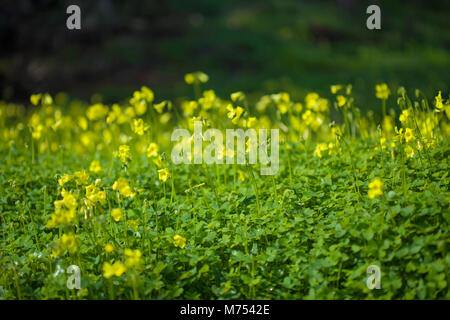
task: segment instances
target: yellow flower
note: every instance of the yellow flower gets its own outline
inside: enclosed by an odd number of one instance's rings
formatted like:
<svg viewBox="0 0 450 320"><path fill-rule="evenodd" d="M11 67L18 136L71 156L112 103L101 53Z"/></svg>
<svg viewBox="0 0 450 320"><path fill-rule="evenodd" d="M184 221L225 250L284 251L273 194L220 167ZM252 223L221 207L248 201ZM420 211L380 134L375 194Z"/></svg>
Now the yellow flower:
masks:
<svg viewBox="0 0 450 320"><path fill-rule="evenodd" d="M435 105L438 110L438 111L442 111L443 107L444 108L442 96L441 92L440 90L438 94L435 98Z"/></svg>
<svg viewBox="0 0 450 320"><path fill-rule="evenodd" d="M382 189L383 185L382 181L378 178L374 178L371 183L370 181L368 188L369 186L368 197L372 199L378 196L384 195Z"/></svg>
<svg viewBox="0 0 450 320"><path fill-rule="evenodd" d="M157 104L154 104L153 106L158 113L162 113L165 106L166 106L167 102L168 101L163 101Z"/></svg>
<svg viewBox="0 0 450 320"><path fill-rule="evenodd" d="M209 79L208 75L202 72L195 72L193 73L189 73L184 76L185 82L188 84L192 84L195 82L206 83Z"/></svg>
<svg viewBox="0 0 450 320"><path fill-rule="evenodd" d="M390 94L390 90L385 82L381 84L377 84L375 88L376 90L376 96L378 99L387 100Z"/></svg>
<svg viewBox="0 0 450 320"><path fill-rule="evenodd" d="M320 159L322 156L322 152L327 150L328 148L327 144L325 143L318 143L316 147L313 154L316 156L318 156Z"/></svg>
<svg viewBox="0 0 450 320"><path fill-rule="evenodd" d="M121 262L117 261L112 265L107 262L104 263L103 268L103 276L108 279L114 276L120 277L126 270L126 268Z"/></svg>
<svg viewBox="0 0 450 320"><path fill-rule="evenodd" d="M178 247L182 249L185 247L186 243L186 238L183 237L179 235L175 235L173 238L174 241L173 242L175 247Z"/></svg>
<svg viewBox="0 0 450 320"><path fill-rule="evenodd" d="M89 174L84 170L73 173L75 178L76 178L76 181L77 185L85 185L89 183Z"/></svg>
<svg viewBox="0 0 450 320"><path fill-rule="evenodd" d="M245 94L241 91L237 91L239 92L235 92L230 95L231 96L231 100L234 102L240 101L245 99Z"/></svg>
<svg viewBox="0 0 450 320"><path fill-rule="evenodd" d="M70 181L73 177L73 175L64 174L59 180L58 178L58 183L61 187L66 183Z"/></svg>
<svg viewBox="0 0 450 320"><path fill-rule="evenodd" d="M54 213L53 212L50 218L50 219L46 224L46 228L52 228L61 226L67 224L71 223L76 218L76 214L75 209L67 209L57 208Z"/></svg>
<svg viewBox="0 0 450 320"><path fill-rule="evenodd" d="M166 182L168 179L170 175L170 174L167 168L162 169L158 170L158 174L159 180L163 181L161 182Z"/></svg>
<svg viewBox="0 0 450 320"><path fill-rule="evenodd" d="M40 93L38 94L32 94L30 97L30 101L34 106L38 106L37 105L39 102L42 96L42 94Z"/></svg>
<svg viewBox="0 0 450 320"><path fill-rule="evenodd" d="M343 88L343 86L341 85L332 85L330 88L330 90L332 94L336 94L339 90Z"/></svg>
<svg viewBox="0 0 450 320"><path fill-rule="evenodd" d="M144 133L147 129L147 126L146 128L142 119L134 119L132 128L133 132L139 135L143 135Z"/></svg>
<svg viewBox="0 0 450 320"><path fill-rule="evenodd" d="M190 84L194 83L195 79L194 75L191 73L187 73L189 74L185 74L184 78L186 83L189 84Z"/></svg>
<svg viewBox="0 0 450 320"><path fill-rule="evenodd" d="M256 126L257 122L257 121L256 117L249 117L247 121L247 127L250 128L254 128Z"/></svg>
<svg viewBox="0 0 450 320"><path fill-rule="evenodd" d="M141 260L142 254L140 250L136 249L137 250L125 249L124 253L127 258L125 262L126 266L130 268L139 266L141 264Z"/></svg>
<svg viewBox="0 0 450 320"><path fill-rule="evenodd" d="M75 253L78 247L78 241L73 233L68 233L70 234L63 234L61 238L59 240L57 244L55 249L53 250L53 254L55 257L67 250L70 254L71 254Z"/></svg>
<svg viewBox="0 0 450 320"><path fill-rule="evenodd" d="M337 98L337 105L340 107L344 106L347 101L347 98L341 95L339 95L335 98Z"/></svg>
<svg viewBox="0 0 450 320"><path fill-rule="evenodd" d="M106 200L106 194L105 192L98 189L94 184L90 184L90 185L86 187L86 197L90 206L96 203L97 202L104 204Z"/></svg>
<svg viewBox="0 0 450 320"><path fill-rule="evenodd" d="M414 156L415 152L414 148L410 147L412 146L407 146L405 149L405 151L406 155L410 158Z"/></svg>
<svg viewBox="0 0 450 320"><path fill-rule="evenodd" d="M403 123L407 121L409 117L410 114L408 110L406 108L405 111L404 109L399 117L399 120Z"/></svg>
<svg viewBox="0 0 450 320"><path fill-rule="evenodd" d="M105 251L108 253L110 253L115 250L115 247L111 244L109 243L105 245Z"/></svg>
<svg viewBox="0 0 450 320"><path fill-rule="evenodd" d="M122 163L127 163L131 158L130 147L127 145L121 145L120 147L119 145L119 150L116 152L114 152L114 156L118 158L119 158Z"/></svg>
<svg viewBox="0 0 450 320"><path fill-rule="evenodd" d="M239 107L233 108L231 104L228 104L226 108L227 108L228 112L227 114L228 118L232 119L232 121L235 125L237 123L244 110L242 107Z"/></svg>
<svg viewBox="0 0 450 320"><path fill-rule="evenodd" d="M102 104L98 103L89 107L86 112L86 115L89 120L99 120L105 117L108 113L108 107L107 107Z"/></svg>
<svg viewBox="0 0 450 320"><path fill-rule="evenodd" d="M404 136L405 137L405 141L408 142L414 140L414 137L413 130L409 128L406 128Z"/></svg>
<svg viewBox="0 0 450 320"><path fill-rule="evenodd" d="M97 173L101 171L102 169L101 164L100 166L100 161L96 160L93 160L90 165L89 171L90 170L92 172Z"/></svg>
<svg viewBox="0 0 450 320"><path fill-rule="evenodd" d="M55 207L58 209L64 206L69 209L76 209L77 205L77 197L71 193L67 191L63 188L61 194L63 197L63 199L61 200L56 200L54 203Z"/></svg>
<svg viewBox="0 0 450 320"><path fill-rule="evenodd" d="M116 222L120 221L123 216L123 214L121 210L117 208L116 208L111 211L111 215Z"/></svg>
<svg viewBox="0 0 450 320"><path fill-rule="evenodd" d="M156 157L158 154L159 148L157 144L155 143L150 143L147 149L147 156L150 157Z"/></svg>
<svg viewBox="0 0 450 320"><path fill-rule="evenodd" d="M125 197L133 197L134 195L134 193L132 193L131 189L128 183L124 178L120 177L117 181L115 181L112 187L113 190L117 190Z"/></svg>
<svg viewBox="0 0 450 320"><path fill-rule="evenodd" d="M32 137L35 139L40 139L42 135L42 132L44 128L43 125L39 124L35 126L34 125L32 132Z"/></svg>

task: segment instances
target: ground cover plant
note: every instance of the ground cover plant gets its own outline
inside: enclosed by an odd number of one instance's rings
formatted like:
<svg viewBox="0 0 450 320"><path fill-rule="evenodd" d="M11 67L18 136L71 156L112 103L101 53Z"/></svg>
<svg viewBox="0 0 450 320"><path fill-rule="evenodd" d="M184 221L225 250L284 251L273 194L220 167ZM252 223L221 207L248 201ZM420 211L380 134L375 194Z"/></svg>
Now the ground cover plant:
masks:
<svg viewBox="0 0 450 320"><path fill-rule="evenodd" d="M0 102L0 213L1 217L0 298L9 299L449 299L449 164L450 100L439 91L430 100L419 90L395 89L379 83L373 91L373 107L380 110L381 118L374 112L362 113L362 106L353 98L352 85L333 85L330 89L333 99L327 99L309 91L302 100L294 101L287 92L263 95L256 103L249 104L243 91L220 97L208 86L208 76L200 72L185 75L185 82L193 88L193 97L162 101L150 88L142 87L128 100L105 106L98 95L89 103L66 98L65 94L33 93L28 106ZM259 165L173 164L170 157L172 147L171 134L175 128L192 129L195 119L212 128L278 128L280 133L279 171L274 175L260 176ZM367 267L377 265L381 272L381 288L372 290L367 287ZM67 268L73 265L80 269L80 289L69 289ZM224 149L224 157L232 157L235 151ZM339 118L329 118L333 109Z"/></svg>

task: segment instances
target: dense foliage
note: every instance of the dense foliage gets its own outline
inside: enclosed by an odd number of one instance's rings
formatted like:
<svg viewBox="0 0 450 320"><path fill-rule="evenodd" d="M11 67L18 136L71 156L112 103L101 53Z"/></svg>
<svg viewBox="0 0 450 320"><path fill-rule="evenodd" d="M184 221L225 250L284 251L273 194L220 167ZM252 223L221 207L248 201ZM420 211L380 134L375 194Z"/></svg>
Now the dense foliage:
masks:
<svg viewBox="0 0 450 320"><path fill-rule="evenodd" d="M158 101L150 89L143 87L127 102L105 106L97 96L91 104L69 99L64 95L34 94L28 107L0 102L0 212L1 216L0 299L289 299L449 299L449 163L450 102L440 92L430 103L418 89L409 98L405 88L398 88L398 99L385 84L377 85L374 105L381 105L382 122L371 112L363 115L349 85L332 85L333 102L311 92L301 101L295 101L285 92L263 96L255 105L248 105L244 92L235 92L227 99L220 98L211 90L202 90L209 77L201 72L186 75L185 81L194 87L195 100ZM258 165L174 165L169 157L174 143L169 140L175 127L192 128L193 119L202 121L207 128L278 128L280 132L280 168L276 175L261 176ZM381 289L369 290L366 284L369 265L378 265L381 271ZM66 284L69 265L79 266L81 273L81 289L70 290ZM342 125L330 120L330 108L338 110L342 116Z"/></svg>

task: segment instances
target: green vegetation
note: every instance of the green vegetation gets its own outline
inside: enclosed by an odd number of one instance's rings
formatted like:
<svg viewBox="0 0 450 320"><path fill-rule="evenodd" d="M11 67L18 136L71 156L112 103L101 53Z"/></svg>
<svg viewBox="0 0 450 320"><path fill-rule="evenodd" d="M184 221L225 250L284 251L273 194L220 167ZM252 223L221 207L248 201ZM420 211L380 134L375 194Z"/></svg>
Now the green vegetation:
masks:
<svg viewBox="0 0 450 320"><path fill-rule="evenodd" d="M386 112L380 124L370 112L366 117L357 106L350 85L331 86L332 101L312 91L297 100L285 92L263 96L250 104L243 92L220 98L213 90L202 90L209 78L204 73L185 76L185 81L194 86L195 99L181 99L176 102L155 100L154 92L144 86L123 104L86 103L69 99L64 95L37 94L32 96L29 108L6 102L0 102L0 214L1 220L0 299L350 299L449 299L449 204L450 102L439 92L430 103L418 89L411 96L401 87L396 101L386 84L376 86L376 100L371 89L372 103ZM181 127L192 129L193 119L213 128L275 128L280 130L280 169L275 176L259 176L259 165L173 165L170 159L172 130ZM81 290L68 290L66 269L71 265L79 266L81 273ZM366 285L369 265L378 265L381 270L381 289L369 290ZM329 119L332 109L342 115L343 123L338 125Z"/></svg>

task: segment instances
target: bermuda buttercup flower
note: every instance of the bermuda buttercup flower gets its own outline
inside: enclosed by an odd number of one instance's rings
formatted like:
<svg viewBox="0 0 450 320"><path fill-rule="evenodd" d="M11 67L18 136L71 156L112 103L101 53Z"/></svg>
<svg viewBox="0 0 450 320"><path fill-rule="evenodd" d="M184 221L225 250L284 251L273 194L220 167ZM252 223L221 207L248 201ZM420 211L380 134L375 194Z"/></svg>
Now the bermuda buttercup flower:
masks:
<svg viewBox="0 0 450 320"><path fill-rule="evenodd" d="M339 95L335 98L337 99L337 103L338 107L341 107L345 105L347 101L347 98L345 96Z"/></svg>
<svg viewBox="0 0 450 320"><path fill-rule="evenodd" d="M163 181L161 182L166 182L170 176L169 170L166 168L158 170L158 174L159 180Z"/></svg>
<svg viewBox="0 0 450 320"><path fill-rule="evenodd" d="M127 163L131 158L130 147L127 145L121 145L120 147L119 145L119 150L115 152L114 151L114 156L118 158L119 158L122 163Z"/></svg>
<svg viewBox="0 0 450 320"><path fill-rule="evenodd" d="M407 143L415 139L413 132L413 130L409 128L406 128L405 131L404 136L405 140Z"/></svg>
<svg viewBox="0 0 450 320"><path fill-rule="evenodd" d="M142 254L140 250L136 249L137 250L133 250L126 248L128 249L125 249L124 253L127 258L126 257L125 265L129 268L136 267L140 265L141 264L141 260Z"/></svg>
<svg viewBox="0 0 450 320"><path fill-rule="evenodd" d="M138 135L143 135L147 129L147 128L144 124L143 120L141 119L134 119L133 122L132 128L133 132L137 134ZM123 160L122 162L124 162Z"/></svg>
<svg viewBox="0 0 450 320"><path fill-rule="evenodd" d="M376 96L378 99L387 100L391 92L386 83L381 83L383 84L377 84L375 88L376 90Z"/></svg>
<svg viewBox="0 0 450 320"><path fill-rule="evenodd" d="M120 177L117 181L115 181L112 187L113 190L117 190L118 191L125 197L133 197L134 195L128 183L124 178Z"/></svg>
<svg viewBox="0 0 450 320"><path fill-rule="evenodd" d="M97 160L93 160L90 165L89 171L96 173L97 173L101 171L102 171L102 167L101 166L100 161Z"/></svg>
<svg viewBox="0 0 450 320"><path fill-rule="evenodd" d="M403 123L407 121L410 115L410 113L406 108L405 111L404 109L399 117L399 121Z"/></svg>
<svg viewBox="0 0 450 320"><path fill-rule="evenodd" d="M440 90L438 94L435 98L435 106L437 110L438 111L442 111L444 107L441 91Z"/></svg>
<svg viewBox="0 0 450 320"><path fill-rule="evenodd" d="M121 262L117 261L112 265L107 262L104 263L103 268L103 276L108 279L114 276L120 277L126 270L126 268Z"/></svg>
<svg viewBox="0 0 450 320"><path fill-rule="evenodd" d="M111 215L116 222L120 221L123 216L122 211L120 209L116 208L111 211Z"/></svg>
<svg viewBox="0 0 450 320"><path fill-rule="evenodd" d="M371 183L370 181L368 188L369 186L368 197L372 199L378 196L384 195L382 189L383 185L382 181L378 178L374 178Z"/></svg>
<svg viewBox="0 0 450 320"><path fill-rule="evenodd" d="M105 245L105 251L108 253L110 253L115 250L115 248L112 244L108 243Z"/></svg>
<svg viewBox="0 0 450 320"><path fill-rule="evenodd" d="M157 144L155 143L150 143L147 149L147 156L150 157L156 157L158 154L159 149Z"/></svg>
<svg viewBox="0 0 450 320"><path fill-rule="evenodd" d="M186 238L183 237L179 235L175 235L173 238L173 242L175 247L178 247L182 249L185 247L186 243Z"/></svg>

